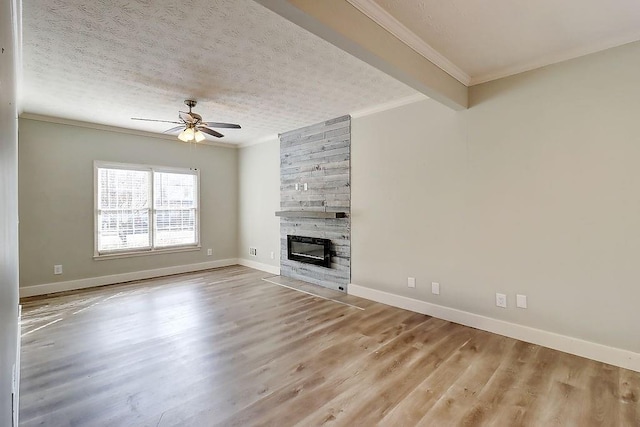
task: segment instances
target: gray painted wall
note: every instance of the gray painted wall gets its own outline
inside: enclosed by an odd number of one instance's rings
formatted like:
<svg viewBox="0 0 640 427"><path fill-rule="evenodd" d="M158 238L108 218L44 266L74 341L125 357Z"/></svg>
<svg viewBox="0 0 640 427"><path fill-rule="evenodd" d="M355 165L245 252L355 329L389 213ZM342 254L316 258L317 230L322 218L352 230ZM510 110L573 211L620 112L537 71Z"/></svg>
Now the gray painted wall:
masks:
<svg viewBox="0 0 640 427"><path fill-rule="evenodd" d="M39 121L20 119L19 169L20 235L20 286L27 286L212 261L238 257L238 149L199 145L191 145L171 140L140 136ZM94 199L93 160L191 168L200 168L200 189L201 209L200 216L202 249L200 251L149 255L118 259L94 260ZM53 275L53 264L63 264L63 275ZM213 256L207 256L206 248L213 248Z"/></svg>
<svg viewBox="0 0 640 427"><path fill-rule="evenodd" d="M0 55L0 426L12 426L12 395L14 368L17 353L18 303L18 232L17 215L18 211L17 162L17 127L15 57L15 33L12 7L14 3L10 0L3 0L0 4L0 47L4 50Z"/></svg>
<svg viewBox="0 0 640 427"><path fill-rule="evenodd" d="M430 100L356 119L352 123L352 283L453 308L640 353L640 309L640 261L640 87L637 74L640 69L640 43L635 43L471 88L472 108L458 113ZM495 292L507 293L509 306L506 310L495 306ZM528 309L515 309L515 294L528 295ZM441 295L431 295L431 281L440 282ZM416 289L407 288L408 276L417 278Z"/></svg>
<svg viewBox="0 0 640 427"><path fill-rule="evenodd" d="M281 210L340 211L350 213L350 169L351 121L349 116L343 116L338 118L282 134L280 138L280 178ZM281 249L281 275L299 279L334 289L346 291L350 278L351 248L350 217L338 219L280 218ZM287 235L298 235L312 237L326 238L331 240L331 268L326 268L287 259ZM307 190L303 190L306 182Z"/></svg>
<svg viewBox="0 0 640 427"><path fill-rule="evenodd" d="M280 266L280 245L279 220L274 213L279 210L280 198L280 177L279 173L280 151L279 139L275 135L273 140L239 149L239 184L240 188L239 203L239 258L252 262L256 262L277 268ZM257 255L252 257L249 253L249 247L257 248ZM270 258L273 251L274 259Z"/></svg>

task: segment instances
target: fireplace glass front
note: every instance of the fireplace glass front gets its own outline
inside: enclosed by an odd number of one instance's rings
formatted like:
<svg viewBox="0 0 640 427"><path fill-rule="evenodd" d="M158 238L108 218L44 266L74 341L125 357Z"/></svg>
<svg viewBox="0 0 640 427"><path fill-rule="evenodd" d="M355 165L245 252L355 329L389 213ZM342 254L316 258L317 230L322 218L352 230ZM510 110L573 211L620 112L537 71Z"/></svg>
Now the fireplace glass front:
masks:
<svg viewBox="0 0 640 427"><path fill-rule="evenodd" d="M288 259L300 262L323 266L324 267L330 268L330 239L315 238L302 236L288 235L287 238L287 247Z"/></svg>

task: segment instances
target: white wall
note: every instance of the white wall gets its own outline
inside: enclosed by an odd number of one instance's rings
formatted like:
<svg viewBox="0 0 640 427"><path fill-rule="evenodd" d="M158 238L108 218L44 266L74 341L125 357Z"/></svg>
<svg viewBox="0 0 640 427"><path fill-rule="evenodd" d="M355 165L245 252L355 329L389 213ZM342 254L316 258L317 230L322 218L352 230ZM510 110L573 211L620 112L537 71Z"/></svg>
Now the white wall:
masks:
<svg viewBox="0 0 640 427"><path fill-rule="evenodd" d="M458 113L429 100L352 120L352 283L362 286L635 352L640 352L640 283L640 84L640 43L636 43L469 89L473 107ZM509 309L495 307L495 292L508 293ZM515 309L515 293L527 294L529 309ZM441 296L431 295L431 281L441 282ZM407 288L407 276L417 277L416 289Z"/></svg>
<svg viewBox="0 0 640 427"><path fill-rule="evenodd" d="M18 206L17 177L17 120L16 97L16 52L14 48L16 33L14 14L15 3L10 0L1 0L0 5L0 46L3 50L0 54L0 426L12 426L12 394L14 370L16 359L18 332L18 232L17 215Z"/></svg>
<svg viewBox="0 0 640 427"><path fill-rule="evenodd" d="M20 286L25 287L193 264L209 263L216 260L235 259L238 251L238 149L201 145L191 145L171 140L127 134L34 120L20 119L19 165L20 239ZM94 201L93 160L192 168L200 169L200 235L202 251L158 254L118 259L94 260ZM63 275L53 275L53 264L63 264ZM207 256L207 248L213 248L213 256Z"/></svg>
<svg viewBox="0 0 640 427"><path fill-rule="evenodd" d="M253 266L277 273L280 265L280 247L279 218L275 216L275 212L280 210L280 147L278 137L260 144L239 148L239 186L240 190L239 207L239 257L248 265L255 263L262 264ZM249 247L256 247L258 256L249 256ZM271 260L271 252L275 254Z"/></svg>

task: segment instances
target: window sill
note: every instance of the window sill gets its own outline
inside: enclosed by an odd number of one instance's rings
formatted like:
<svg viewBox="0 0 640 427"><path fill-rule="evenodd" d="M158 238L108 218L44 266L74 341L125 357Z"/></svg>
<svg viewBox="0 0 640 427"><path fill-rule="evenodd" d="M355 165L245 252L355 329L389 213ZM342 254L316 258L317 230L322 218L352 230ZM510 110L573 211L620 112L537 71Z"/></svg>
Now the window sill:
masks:
<svg viewBox="0 0 640 427"><path fill-rule="evenodd" d="M163 249L149 250L145 251L127 252L122 252L107 254L94 255L93 259L98 261L112 259L128 258L133 257L156 255L174 253L200 251L202 246L196 247L178 247Z"/></svg>

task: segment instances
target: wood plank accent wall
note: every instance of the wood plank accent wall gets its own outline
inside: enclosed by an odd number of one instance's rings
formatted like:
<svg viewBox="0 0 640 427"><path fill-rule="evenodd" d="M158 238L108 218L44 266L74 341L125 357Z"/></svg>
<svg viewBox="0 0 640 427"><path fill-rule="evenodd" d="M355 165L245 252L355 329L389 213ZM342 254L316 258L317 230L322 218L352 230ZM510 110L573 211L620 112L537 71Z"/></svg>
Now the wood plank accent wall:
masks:
<svg viewBox="0 0 640 427"><path fill-rule="evenodd" d="M346 217L337 219L301 218L281 218L280 223L281 247L281 275L291 277L337 290L346 291L350 278L351 239L350 232L351 227L350 214L351 199L350 174L350 156L351 120L350 116L343 116L328 121L285 133L280 135L281 210L300 210L346 212ZM287 259L287 238L288 234L331 239L331 268L326 268ZM299 184L299 190L295 189L295 184ZM306 182L307 190L303 190Z"/></svg>

